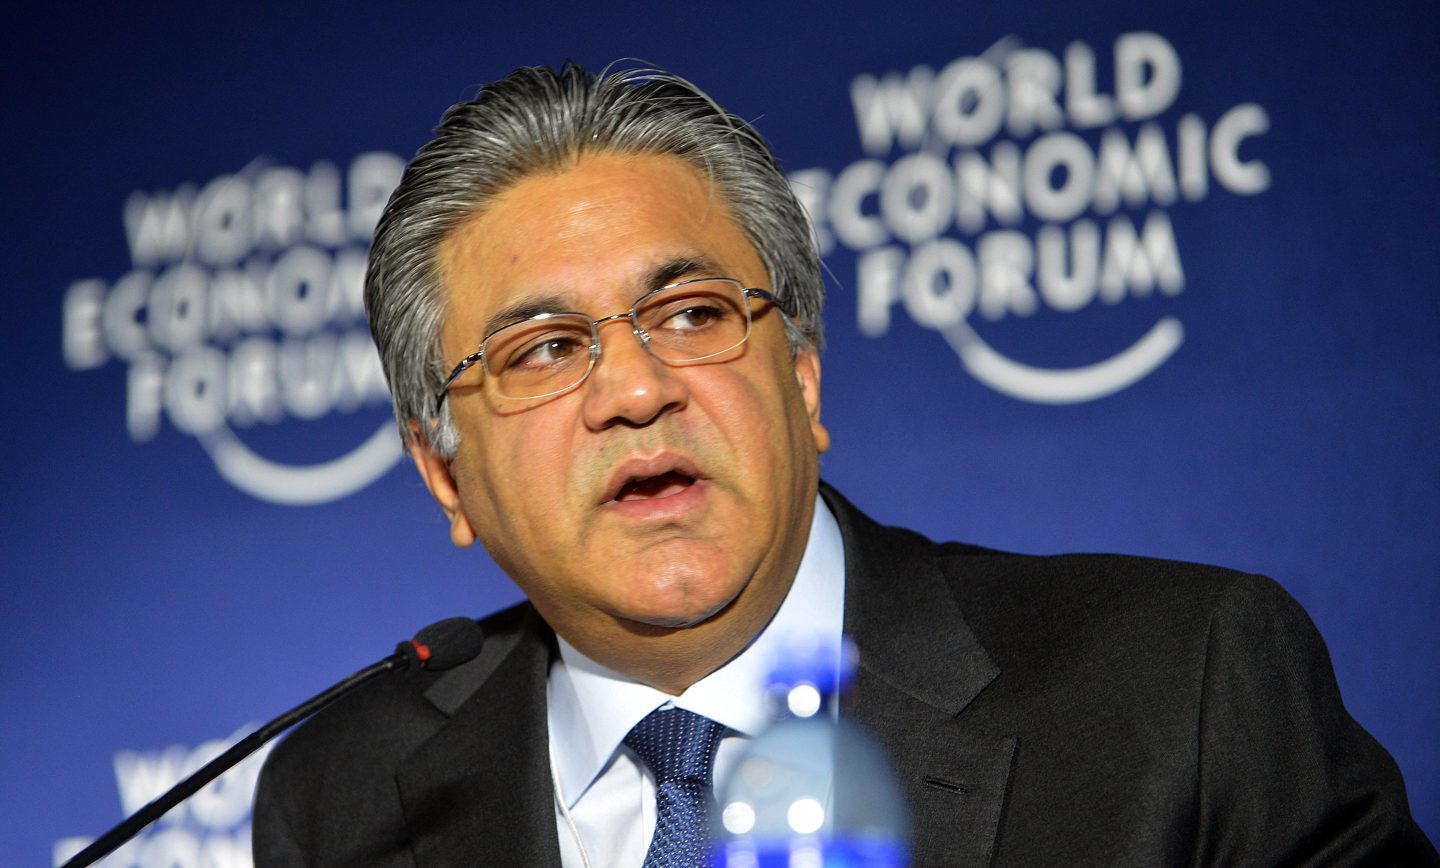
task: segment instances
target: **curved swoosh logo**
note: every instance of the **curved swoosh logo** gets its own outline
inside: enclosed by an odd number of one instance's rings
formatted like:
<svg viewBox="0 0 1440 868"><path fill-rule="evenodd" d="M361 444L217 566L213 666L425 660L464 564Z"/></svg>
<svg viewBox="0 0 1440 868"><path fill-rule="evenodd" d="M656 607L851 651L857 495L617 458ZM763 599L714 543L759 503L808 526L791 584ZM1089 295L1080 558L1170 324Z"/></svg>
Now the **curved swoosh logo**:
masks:
<svg viewBox="0 0 1440 868"><path fill-rule="evenodd" d="M293 466L277 463L254 453L226 427L199 438L214 462L220 475L237 488L253 496L274 503L288 505L316 505L340 499L362 489L390 470L404 454L403 445L392 421L386 421L360 445L347 454L323 463L305 466Z"/></svg>
<svg viewBox="0 0 1440 868"><path fill-rule="evenodd" d="M1012 397L1037 403L1056 404L1082 403L1110 395L1138 382L1165 362L1184 342L1184 328L1177 318L1166 316L1157 321L1140 339L1123 351L1105 360L1085 366L1065 369L1049 369L1030 366L1010 359L990 346L964 321L941 330L969 373L990 388Z"/></svg>

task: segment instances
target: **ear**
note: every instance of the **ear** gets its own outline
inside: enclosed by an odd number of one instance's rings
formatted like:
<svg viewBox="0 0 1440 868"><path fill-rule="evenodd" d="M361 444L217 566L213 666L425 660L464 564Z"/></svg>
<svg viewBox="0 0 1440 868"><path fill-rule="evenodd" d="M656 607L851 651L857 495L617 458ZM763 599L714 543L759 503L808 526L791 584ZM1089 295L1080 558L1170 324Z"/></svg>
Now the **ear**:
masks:
<svg viewBox="0 0 1440 868"><path fill-rule="evenodd" d="M817 352L813 349L806 349L797 353L794 360L796 376L801 390L817 452L824 454L830 447L830 435L820 420L820 392L821 370Z"/></svg>
<svg viewBox="0 0 1440 868"><path fill-rule="evenodd" d="M467 547L475 543L475 533L462 507L460 493L449 462L432 447L417 423L412 422L409 452L422 479L450 522L450 533L452 541L457 547Z"/></svg>

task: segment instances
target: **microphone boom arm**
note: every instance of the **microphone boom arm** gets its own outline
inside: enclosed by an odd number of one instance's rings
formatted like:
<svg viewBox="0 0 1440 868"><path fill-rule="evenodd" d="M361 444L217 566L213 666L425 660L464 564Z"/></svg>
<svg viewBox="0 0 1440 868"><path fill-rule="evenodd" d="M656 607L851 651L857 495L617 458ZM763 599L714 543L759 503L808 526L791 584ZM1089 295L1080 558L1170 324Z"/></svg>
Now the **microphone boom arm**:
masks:
<svg viewBox="0 0 1440 868"><path fill-rule="evenodd" d="M121 822L67 861L61 868L85 868L112 852L150 824L293 725L317 712L347 692L387 672L406 670L416 658L424 661L414 642L401 642L395 653L353 674L314 697L279 716L239 741L217 757Z"/></svg>

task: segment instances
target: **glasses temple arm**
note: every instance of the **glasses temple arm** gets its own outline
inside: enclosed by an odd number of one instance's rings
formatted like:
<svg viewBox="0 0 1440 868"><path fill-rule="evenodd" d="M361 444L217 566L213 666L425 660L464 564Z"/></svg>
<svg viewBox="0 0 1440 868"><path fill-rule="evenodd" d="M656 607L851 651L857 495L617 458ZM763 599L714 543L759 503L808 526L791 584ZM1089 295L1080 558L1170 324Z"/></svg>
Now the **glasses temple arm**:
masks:
<svg viewBox="0 0 1440 868"><path fill-rule="evenodd" d="M760 288L744 288L744 293L747 298L760 298L772 304L788 317L794 318L794 314L787 304L783 302L771 292Z"/></svg>

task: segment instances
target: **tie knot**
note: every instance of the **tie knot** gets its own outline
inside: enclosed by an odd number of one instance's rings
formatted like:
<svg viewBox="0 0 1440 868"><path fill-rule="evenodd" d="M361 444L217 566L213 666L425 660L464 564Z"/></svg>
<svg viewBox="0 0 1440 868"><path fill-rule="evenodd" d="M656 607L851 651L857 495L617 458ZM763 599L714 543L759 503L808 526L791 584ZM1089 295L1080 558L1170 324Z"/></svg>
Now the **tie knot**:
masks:
<svg viewBox="0 0 1440 868"><path fill-rule="evenodd" d="M712 781L715 752L726 728L711 719L680 708L655 710L634 726L624 739L624 744L637 754L655 776L658 784L683 780L702 782L708 786Z"/></svg>

